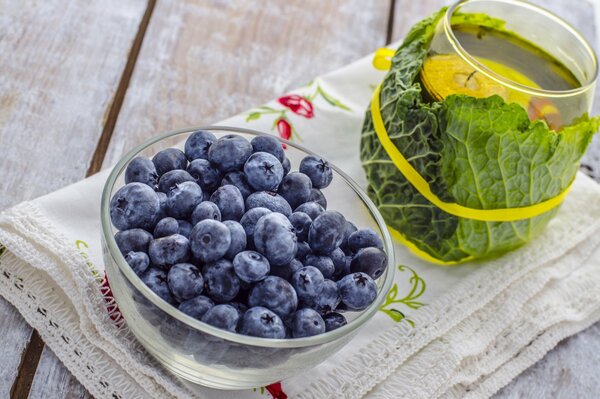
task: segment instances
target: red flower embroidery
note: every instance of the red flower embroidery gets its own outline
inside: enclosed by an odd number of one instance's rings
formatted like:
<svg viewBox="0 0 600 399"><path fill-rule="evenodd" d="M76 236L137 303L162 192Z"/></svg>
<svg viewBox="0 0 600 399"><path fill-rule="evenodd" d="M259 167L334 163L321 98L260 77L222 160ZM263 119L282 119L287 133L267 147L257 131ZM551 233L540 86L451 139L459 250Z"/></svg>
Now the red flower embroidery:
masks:
<svg viewBox="0 0 600 399"><path fill-rule="evenodd" d="M286 119L280 118L282 119L277 120L276 124L278 132L280 137L287 140L290 140L292 136L292 128L288 121Z"/></svg>
<svg viewBox="0 0 600 399"><path fill-rule="evenodd" d="M272 395L273 399L287 399L288 397L282 389L281 385L281 381L276 383L272 384L265 387L270 394Z"/></svg>
<svg viewBox="0 0 600 399"><path fill-rule="evenodd" d="M319 97L323 99L332 106L347 111L351 111L351 109L323 90L318 83L311 82L305 87L310 91L304 95L290 94L278 98L277 102L285 108L275 108L265 105L259 107L249 112L246 117L246 122L257 120L266 115L273 115L273 121L272 129L277 128L280 137L289 140L297 140L302 141L300 136L292 124L293 118L289 118L289 111L305 118L310 119L314 117L313 100ZM287 147L282 145L284 149Z"/></svg>
<svg viewBox="0 0 600 399"><path fill-rule="evenodd" d="M288 108L293 112L299 115L309 119L314 116L313 107L312 103L306 98L295 94L291 94L279 98L278 102Z"/></svg>

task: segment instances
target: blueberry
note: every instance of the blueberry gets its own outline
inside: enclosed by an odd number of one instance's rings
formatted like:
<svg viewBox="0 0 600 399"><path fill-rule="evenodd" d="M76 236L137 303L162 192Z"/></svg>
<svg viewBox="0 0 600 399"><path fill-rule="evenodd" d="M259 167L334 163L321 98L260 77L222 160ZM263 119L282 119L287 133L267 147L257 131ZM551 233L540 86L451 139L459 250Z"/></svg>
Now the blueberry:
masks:
<svg viewBox="0 0 600 399"><path fill-rule="evenodd" d="M182 183L188 181L195 182L194 178L187 172L184 170L176 169L165 173L165 174L160 177L158 185L158 191L166 193L175 188L177 184Z"/></svg>
<svg viewBox="0 0 600 399"><path fill-rule="evenodd" d="M261 135L253 138L250 143L251 143L254 153L261 152L265 152L270 154L276 157L280 163L284 161L285 155L282 144L278 139L273 136L269 135Z"/></svg>
<svg viewBox="0 0 600 399"><path fill-rule="evenodd" d="M114 236L117 245L124 256L130 252L148 252L148 247L153 238L152 234L142 229L137 228L118 232Z"/></svg>
<svg viewBox="0 0 600 399"><path fill-rule="evenodd" d="M315 188L312 188L308 199L307 202L316 202L321 205L324 209L327 209L327 202L326 198L323 193L319 189Z"/></svg>
<svg viewBox="0 0 600 399"><path fill-rule="evenodd" d="M293 209L308 201L310 197L312 186L310 178L304 174L299 172L292 172L284 177L277 191L283 197L284 197Z"/></svg>
<svg viewBox="0 0 600 399"><path fill-rule="evenodd" d="M218 221L207 219L196 224L190 234L190 244L191 250L194 256L204 263L213 262L223 257L229 248L231 241L231 234L226 225Z"/></svg>
<svg viewBox="0 0 600 399"><path fill-rule="evenodd" d="M203 193L201 188L195 182L188 181L178 184L167 193L167 207L169 215L177 219L185 219L189 218L195 208L203 199Z"/></svg>
<svg viewBox="0 0 600 399"><path fill-rule="evenodd" d="M211 164L207 159L195 159L188 165L187 171L195 180L202 189L208 192L212 192L219 186L222 176L218 169Z"/></svg>
<svg viewBox="0 0 600 399"><path fill-rule="evenodd" d="M269 276L263 280L257 282L251 290L248 299L248 304L250 307L263 306L276 313L280 318L284 319L291 315L296 310L298 303L296 292L289 282L277 276Z"/></svg>
<svg viewBox="0 0 600 399"><path fill-rule="evenodd" d="M240 170L252 153L252 146L246 139L238 135L230 134L220 138L210 146L208 153L208 158L213 164L217 166L222 173L238 170Z"/></svg>
<svg viewBox="0 0 600 399"><path fill-rule="evenodd" d="M292 210L288 202L281 196L276 193L272 192L264 191L253 193L246 198L246 209L250 209L258 207L263 207L268 209L274 212L278 212L283 214L287 216L291 215Z"/></svg>
<svg viewBox="0 0 600 399"><path fill-rule="evenodd" d="M210 200L217 205L221 213L222 220L232 220L239 221L245 212L245 207L244 200L238 188L232 185L226 185L220 187L211 195Z"/></svg>
<svg viewBox="0 0 600 399"><path fill-rule="evenodd" d="M288 218L290 222L294 228L298 241L306 241L308 238L308 234L312 220L306 213L302 212L293 212Z"/></svg>
<svg viewBox="0 0 600 399"><path fill-rule="evenodd" d="M190 162L196 159L208 159L208 151L211 145L216 141L216 137L212 133L203 130L199 130L192 133L185 142L184 151L187 158Z"/></svg>
<svg viewBox="0 0 600 399"><path fill-rule="evenodd" d="M298 270L304 266L300 260L296 259L292 259L292 261L286 265L273 267L270 271L270 274L276 276L280 277L288 281L290 281L293 274Z"/></svg>
<svg viewBox="0 0 600 399"><path fill-rule="evenodd" d="M193 226L192 227L191 223L186 220L181 220L181 219L177 221L179 225L178 234L179 234L189 239L190 234Z"/></svg>
<svg viewBox="0 0 600 399"><path fill-rule="evenodd" d="M158 175L153 162L149 159L145 157L135 157L128 165L125 172L125 184L136 182L148 185L154 190L157 188L158 180Z"/></svg>
<svg viewBox="0 0 600 399"><path fill-rule="evenodd" d="M244 282L250 283L262 280L269 274L270 268L269 262L264 256L257 252L253 251L244 251L237 254L233 260L233 265L236 275Z"/></svg>
<svg viewBox="0 0 600 399"><path fill-rule="evenodd" d="M152 230L157 220L160 210L160 204L159 199L154 190L147 185L140 183L129 183L119 189L112 198L110 204L110 214L113 225L120 230L126 230L136 228L142 228L148 230Z"/></svg>
<svg viewBox="0 0 600 399"><path fill-rule="evenodd" d="M288 174L290 172L291 168L291 164L290 160L286 157L285 157L282 163L283 170L284 172L284 176Z"/></svg>
<svg viewBox="0 0 600 399"><path fill-rule="evenodd" d="M362 310L368 307L375 299L377 295L377 288L373 279L366 274L359 272L348 275L339 280L337 283L342 303L352 310Z"/></svg>
<svg viewBox="0 0 600 399"><path fill-rule="evenodd" d="M374 247L369 247L365 248L361 248L352 259L350 268L352 272L362 272L370 276L371 278L376 279L382 275L387 266L387 256L381 249Z"/></svg>
<svg viewBox="0 0 600 399"><path fill-rule="evenodd" d="M250 156L244 166L244 172L247 176L248 182L253 189L259 191L271 191L277 189L283 178L283 168L275 156L265 152L257 152Z"/></svg>
<svg viewBox="0 0 600 399"><path fill-rule="evenodd" d="M160 208L159 213L157 220L160 220L168 216L167 202L167 198L168 199L166 194L162 192L156 192L157 195L159 199Z"/></svg>
<svg viewBox="0 0 600 399"><path fill-rule="evenodd" d="M312 266L305 266L294 272L291 278L291 283L295 290L299 299L305 301L309 299L317 297L323 289L324 277L318 269Z"/></svg>
<svg viewBox="0 0 600 399"><path fill-rule="evenodd" d="M175 264L184 262L189 259L190 248L190 244L187 238L178 234L168 236L152 240L149 245L149 256L152 263L155 266L166 268Z"/></svg>
<svg viewBox="0 0 600 399"><path fill-rule="evenodd" d="M230 172L225 175L221 181L222 186L228 185L232 185L237 187L245 200L253 191L248 182L248 180L244 172L240 171L233 171L235 172Z"/></svg>
<svg viewBox="0 0 600 399"><path fill-rule="evenodd" d="M181 263L173 265L168 273L168 285L171 292L178 302L182 302L195 297L201 294L204 286L204 280L198 268L190 263Z"/></svg>
<svg viewBox="0 0 600 399"><path fill-rule="evenodd" d="M251 308L245 313L240 322L240 333L251 336L266 338L284 339L286 334L284 325L279 316L265 307L257 306Z"/></svg>
<svg viewBox="0 0 600 399"><path fill-rule="evenodd" d="M344 232L344 236L341 245L340 243L340 248L347 254L345 255L350 255L352 252L348 246L348 242L349 236L353 233L357 231L357 230L356 226L352 223L346 220Z"/></svg>
<svg viewBox="0 0 600 399"><path fill-rule="evenodd" d="M229 230L231 235L231 243L229 248L224 256L226 259L233 260L235 256L246 248L247 240L245 231L241 224L235 221L229 220L224 222L223 222Z"/></svg>
<svg viewBox="0 0 600 399"><path fill-rule="evenodd" d="M179 233L179 222L175 218L167 217L160 220L156 225L153 232L154 238L160 238Z"/></svg>
<svg viewBox="0 0 600 399"><path fill-rule="evenodd" d="M187 159L185 155L181 150L174 148L168 148L159 152L152 158L152 162L154 163L158 176L161 176L169 171L177 169L181 169L185 170L187 166Z"/></svg>
<svg viewBox="0 0 600 399"><path fill-rule="evenodd" d="M151 267L141 276L141 280L157 295L165 301L170 304L176 304L175 300L172 296L170 291L168 287L167 279L167 275L165 271L152 267Z"/></svg>
<svg viewBox="0 0 600 399"><path fill-rule="evenodd" d="M299 171L307 175L311 179L313 187L319 189L327 187L331 182L333 178L332 170L327 161L313 155L309 155L302 160L300 164Z"/></svg>
<svg viewBox="0 0 600 399"><path fill-rule="evenodd" d="M305 257L303 263L308 266L308 265L313 266L320 270L325 278L331 278L334 273L335 269L334 263L333 263L332 259L327 256L323 256L310 254Z"/></svg>
<svg viewBox="0 0 600 399"><path fill-rule="evenodd" d="M244 214L240 220L240 223L243 227L245 231L247 240L247 246L254 248L254 232L256 224L261 217L267 214L273 212L266 208L258 207L250 209Z"/></svg>
<svg viewBox="0 0 600 399"><path fill-rule="evenodd" d="M355 231L348 238L347 244L349 249L354 253L358 252L360 249L370 247L376 247L383 251L383 241L380 236L372 228L366 228Z"/></svg>
<svg viewBox="0 0 600 399"><path fill-rule="evenodd" d="M261 253L268 259L270 264L275 266L288 264L295 256L297 251L297 239L292 226L288 219L282 214L273 212L261 217L256 224L254 234L254 244L257 251Z"/></svg>
<svg viewBox="0 0 600 399"><path fill-rule="evenodd" d="M294 211L295 212L302 212L308 214L311 219L313 220L315 219L322 214L325 210L321 205L315 202L306 202L297 207Z"/></svg>
<svg viewBox="0 0 600 399"><path fill-rule="evenodd" d="M326 331L325 323L319 313L309 308L304 308L295 312L292 318L291 323L292 336L295 338L299 338L312 336L321 334Z"/></svg>
<svg viewBox="0 0 600 399"><path fill-rule="evenodd" d="M136 252L130 251L125 257L125 259L134 272L138 275L143 274L149 266L150 262L148 255L144 252Z"/></svg>
<svg viewBox="0 0 600 399"><path fill-rule="evenodd" d="M333 211L326 211L313 220L309 232L308 242L312 250L316 253L326 254L331 252L342 243L344 235L345 223L345 219L339 212Z"/></svg>
<svg viewBox="0 0 600 399"><path fill-rule="evenodd" d="M208 201L203 201L197 205L192 213L191 217L191 221L192 225L196 225L199 222L203 220L212 220L221 221L221 213L218 207L214 202Z"/></svg>
<svg viewBox="0 0 600 399"><path fill-rule="evenodd" d="M178 309L184 313L199 320L207 311L215 305L213 301L209 298L200 294L199 296L190 299L183 302L179 305Z"/></svg>
<svg viewBox="0 0 600 399"><path fill-rule="evenodd" d="M240 316L237 310L233 306L226 304L219 304L211 308L202 316L201 320L206 323L219 328L232 332L236 332L236 329Z"/></svg>
<svg viewBox="0 0 600 399"><path fill-rule="evenodd" d="M230 301L235 298L240 290L240 281L234 271L233 265L229 260L221 259L214 263L205 265L202 270L205 281L205 286L206 292L210 298L219 303Z"/></svg>
<svg viewBox="0 0 600 399"><path fill-rule="evenodd" d="M333 261L334 266L334 270L332 278L336 280L344 276L350 272L350 265L351 257L347 257L343 251L338 247L333 251L329 254L329 258Z"/></svg>
<svg viewBox="0 0 600 399"><path fill-rule="evenodd" d="M336 309L339 304L341 299L339 289L336 283L337 282L327 279L323 282L322 289L320 294L314 297L309 298L305 301L305 305L313 309L322 314L325 314Z"/></svg>
<svg viewBox="0 0 600 399"><path fill-rule="evenodd" d="M322 317L325 323L326 331L328 332L334 330L343 326L347 324L347 320L342 314L335 312L330 313L326 314Z"/></svg>
<svg viewBox="0 0 600 399"><path fill-rule="evenodd" d="M307 242L301 241L300 240L297 244L298 248L297 255L296 253L296 258L302 261L306 258L306 256L312 253L310 247Z"/></svg>

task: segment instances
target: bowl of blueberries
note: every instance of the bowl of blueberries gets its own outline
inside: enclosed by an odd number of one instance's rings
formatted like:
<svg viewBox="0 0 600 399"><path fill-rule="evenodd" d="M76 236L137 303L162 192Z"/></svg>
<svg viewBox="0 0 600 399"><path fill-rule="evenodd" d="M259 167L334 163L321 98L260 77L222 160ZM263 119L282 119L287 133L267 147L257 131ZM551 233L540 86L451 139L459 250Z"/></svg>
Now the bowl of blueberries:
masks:
<svg viewBox="0 0 600 399"><path fill-rule="evenodd" d="M367 195L343 172L319 156L295 143L247 129L215 126L175 131L158 136L131 151L115 166L104 188L101 206L102 239L107 277L115 300L128 327L146 350L175 375L193 383L220 389L243 389L266 385L297 374L326 360L350 341L361 327L376 314L392 284L394 256L392 242L383 219Z"/></svg>

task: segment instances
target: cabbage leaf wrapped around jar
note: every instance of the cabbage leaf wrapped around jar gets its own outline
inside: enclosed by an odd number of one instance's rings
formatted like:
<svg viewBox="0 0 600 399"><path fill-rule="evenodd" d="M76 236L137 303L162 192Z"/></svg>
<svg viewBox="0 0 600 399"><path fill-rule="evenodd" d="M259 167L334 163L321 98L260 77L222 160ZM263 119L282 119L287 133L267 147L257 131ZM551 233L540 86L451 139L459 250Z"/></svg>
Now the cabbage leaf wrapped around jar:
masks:
<svg viewBox="0 0 600 399"><path fill-rule="evenodd" d="M393 145L428 184L430 189L441 201L475 209L489 210L526 207L557 197L568 188L576 176L580 160L599 126L599 120L584 115L558 131L551 130L544 121L530 121L526 110L518 104L505 102L498 94L483 99L455 93L438 102L425 101L419 74L436 27L445 9L413 26L393 57L391 67L380 87L379 99L381 120ZM533 217L511 221L486 221L456 216L437 207L410 183L392 160L375 131L372 112L370 107L366 114L361 137L361 160L369 183L367 192L378 207L390 228L400 234L400 239L421 257L437 263L447 264L500 255L527 242L539 234L558 211L557 207Z"/></svg>

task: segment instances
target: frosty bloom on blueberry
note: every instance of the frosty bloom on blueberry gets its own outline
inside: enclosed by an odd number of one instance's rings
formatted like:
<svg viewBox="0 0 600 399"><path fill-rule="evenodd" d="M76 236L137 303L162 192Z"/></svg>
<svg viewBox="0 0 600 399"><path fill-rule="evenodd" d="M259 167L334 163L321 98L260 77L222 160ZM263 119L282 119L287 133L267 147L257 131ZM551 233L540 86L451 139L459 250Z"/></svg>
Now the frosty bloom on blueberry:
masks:
<svg viewBox="0 0 600 399"><path fill-rule="evenodd" d="M371 228L358 228L337 211L328 209L327 193L333 178L333 169L327 161L312 154L293 166L278 138L269 135L256 136L250 142L240 135L230 134L217 138L211 132L199 130L189 136L183 147L162 149L151 158L139 156L132 159L125 169L125 184L116 191L110 201L110 218L116 229L115 240L124 260L154 294L183 313L200 321L231 332L262 338L290 339L309 337L344 327L352 318L351 313L339 313L365 310L377 297L377 280L385 273L388 261L381 236ZM161 333L169 339L184 339L182 325L161 325Z"/></svg>

